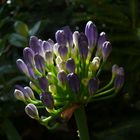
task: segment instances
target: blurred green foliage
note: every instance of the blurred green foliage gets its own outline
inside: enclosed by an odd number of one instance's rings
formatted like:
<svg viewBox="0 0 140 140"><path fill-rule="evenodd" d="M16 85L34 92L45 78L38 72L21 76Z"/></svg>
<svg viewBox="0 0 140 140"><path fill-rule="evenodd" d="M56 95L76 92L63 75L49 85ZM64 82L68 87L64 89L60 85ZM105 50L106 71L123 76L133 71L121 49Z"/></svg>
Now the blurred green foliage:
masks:
<svg viewBox="0 0 140 140"><path fill-rule="evenodd" d="M125 70L125 85L121 92L116 98L96 104L96 102L87 106L87 112L91 136L96 140L140 140L140 134L139 132L140 128L140 64L140 18L139 20L140 12L140 1L136 0L58 0L42 0L38 1L30 0L5 0L4 4L0 4L0 136L2 140L8 139L9 140L32 139L36 140L45 138L46 139L55 139L59 140L72 139L76 139L75 129L73 120L73 118L68 126L69 130L68 133L66 127L62 128L61 133L59 131L49 132L44 128L29 119L28 117L24 116L24 105L16 100L13 96L14 85L20 83L25 84L27 79L19 73L15 64L17 58L21 57L22 49L28 45L29 36L34 35L46 39L50 37L54 39L54 34L56 30L65 25L69 25L73 31L81 29L84 30L85 23L89 20L94 21L98 27L99 31L105 31L107 34L110 41L112 42L113 50L112 54L101 76L108 78L111 71L111 65L116 62L119 66L123 66Z"/></svg>

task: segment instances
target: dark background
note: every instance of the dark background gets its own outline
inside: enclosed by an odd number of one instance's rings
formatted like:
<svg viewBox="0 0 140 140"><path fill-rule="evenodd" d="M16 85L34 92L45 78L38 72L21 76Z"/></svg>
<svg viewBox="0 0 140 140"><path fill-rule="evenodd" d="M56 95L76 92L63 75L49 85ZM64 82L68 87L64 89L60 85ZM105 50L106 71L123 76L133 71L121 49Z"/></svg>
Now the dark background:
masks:
<svg viewBox="0 0 140 140"><path fill-rule="evenodd" d="M108 37L111 42L113 47L113 51L106 65L103 70L102 77L105 81L109 80L111 73L111 66L116 62L119 66L123 66L125 70L125 85L116 98L103 101L91 103L86 107L89 128L91 139L96 140L140 140L140 17L140 0L41 0L37 1L33 0L2 0L0 6L0 139L3 140L48 140L77 140L76 126L74 118L71 118L67 125L64 125L60 128L56 130L50 131L38 123L27 116L24 111L24 104L14 98L13 93L15 84L27 84L28 81L24 75L20 74L15 63L17 58L21 57L23 48L28 46L29 35L36 35L40 38L45 39L52 38L53 40L56 31L63 26L68 25L71 27L72 31L76 30L83 31L86 23L89 20L93 20L98 28L99 32L104 31L107 33Z"/></svg>

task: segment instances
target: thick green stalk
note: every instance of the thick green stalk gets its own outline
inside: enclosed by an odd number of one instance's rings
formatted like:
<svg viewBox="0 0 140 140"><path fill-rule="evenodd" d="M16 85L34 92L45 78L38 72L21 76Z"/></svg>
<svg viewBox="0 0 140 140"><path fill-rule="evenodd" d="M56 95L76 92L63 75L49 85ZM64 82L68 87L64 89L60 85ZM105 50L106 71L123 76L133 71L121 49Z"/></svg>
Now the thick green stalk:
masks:
<svg viewBox="0 0 140 140"><path fill-rule="evenodd" d="M84 106L79 107L78 109L76 109L74 113L77 126L79 135L80 136L80 140L91 140L89 138L89 134L88 129L86 116Z"/></svg>

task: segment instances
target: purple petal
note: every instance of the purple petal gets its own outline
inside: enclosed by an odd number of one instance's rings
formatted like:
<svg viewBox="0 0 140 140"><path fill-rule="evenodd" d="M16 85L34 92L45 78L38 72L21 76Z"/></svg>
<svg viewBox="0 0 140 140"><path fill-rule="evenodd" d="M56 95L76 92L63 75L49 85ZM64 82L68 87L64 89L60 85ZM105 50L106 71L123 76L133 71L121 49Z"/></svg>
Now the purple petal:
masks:
<svg viewBox="0 0 140 140"><path fill-rule="evenodd" d="M88 84L88 88L90 95L92 95L98 90L99 86L99 80L97 78L93 78L89 80Z"/></svg>
<svg viewBox="0 0 140 140"><path fill-rule="evenodd" d="M65 34L63 30L58 30L55 35L56 40L58 44L64 46L62 45L66 46L66 38Z"/></svg>
<svg viewBox="0 0 140 140"><path fill-rule="evenodd" d="M38 111L35 105L33 104L29 104L25 107L25 111L27 115L33 119L38 119L39 117Z"/></svg>
<svg viewBox="0 0 140 140"><path fill-rule="evenodd" d="M63 30L65 34L66 39L68 43L71 48L73 47L73 40L72 33L69 27L70 26L67 26L63 27Z"/></svg>
<svg viewBox="0 0 140 140"><path fill-rule="evenodd" d="M102 50L103 61L107 61L106 60L110 54L112 50L112 47L110 42L108 41L106 41L103 43Z"/></svg>
<svg viewBox="0 0 140 140"><path fill-rule="evenodd" d="M52 94L49 92L45 92L41 94L40 97L40 98L43 103L47 108L52 109L54 106L54 102Z"/></svg>
<svg viewBox="0 0 140 140"><path fill-rule="evenodd" d="M46 77L42 77L38 78L39 85L42 90L44 91L48 91L48 85L49 87L48 81Z"/></svg>
<svg viewBox="0 0 140 140"><path fill-rule="evenodd" d="M58 80L62 83L62 85L66 84L67 80L67 75L64 71L60 71L57 76Z"/></svg>
<svg viewBox="0 0 140 140"><path fill-rule="evenodd" d="M66 62L66 69L67 69L69 73L74 73L75 71L75 63L73 58L69 58Z"/></svg>
<svg viewBox="0 0 140 140"><path fill-rule="evenodd" d="M58 51L59 54L62 59L65 59L66 55L67 57L68 50L66 46L59 46Z"/></svg>
<svg viewBox="0 0 140 140"><path fill-rule="evenodd" d="M97 56L101 57L102 51L102 46L105 41L107 41L107 37L105 32L101 32L99 36L97 47L97 49L96 56Z"/></svg>
<svg viewBox="0 0 140 140"><path fill-rule="evenodd" d="M78 38L78 46L80 55L82 59L86 60L88 53L88 42L87 38L84 33L80 33L79 37Z"/></svg>
<svg viewBox="0 0 140 140"><path fill-rule="evenodd" d="M34 52L32 51L33 50L27 47L23 50L23 56L25 61L27 65L32 66L34 66Z"/></svg>
<svg viewBox="0 0 140 140"><path fill-rule="evenodd" d="M94 48L97 42L98 34L97 29L95 23L94 25L92 21L88 21L87 25L86 23L85 31L85 35L87 36L89 48Z"/></svg>
<svg viewBox="0 0 140 140"><path fill-rule="evenodd" d="M37 54L36 54L34 58L36 67L40 73L41 72L43 75L45 72L45 63L44 59L41 55Z"/></svg>
<svg viewBox="0 0 140 140"><path fill-rule="evenodd" d="M71 89L74 93L79 93L80 89L80 81L78 75L74 73L71 73L67 75L68 83Z"/></svg>
<svg viewBox="0 0 140 140"><path fill-rule="evenodd" d="M21 72L28 76L30 76L29 73L27 65L26 65L22 59L18 59L16 62L16 63L18 67Z"/></svg>
<svg viewBox="0 0 140 140"><path fill-rule="evenodd" d="M42 51L41 48L40 44L37 37L33 36L30 37L29 45L32 50L33 50L35 54L38 53L40 53Z"/></svg>

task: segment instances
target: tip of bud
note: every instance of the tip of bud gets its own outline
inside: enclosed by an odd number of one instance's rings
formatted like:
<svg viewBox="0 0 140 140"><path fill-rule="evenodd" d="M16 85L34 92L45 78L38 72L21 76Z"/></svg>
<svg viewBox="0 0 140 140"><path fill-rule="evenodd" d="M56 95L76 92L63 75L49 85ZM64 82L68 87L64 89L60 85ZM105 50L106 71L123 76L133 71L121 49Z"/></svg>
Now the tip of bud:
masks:
<svg viewBox="0 0 140 140"><path fill-rule="evenodd" d="M25 98L23 92L17 89L15 89L14 94L15 98L22 101L25 101Z"/></svg>

